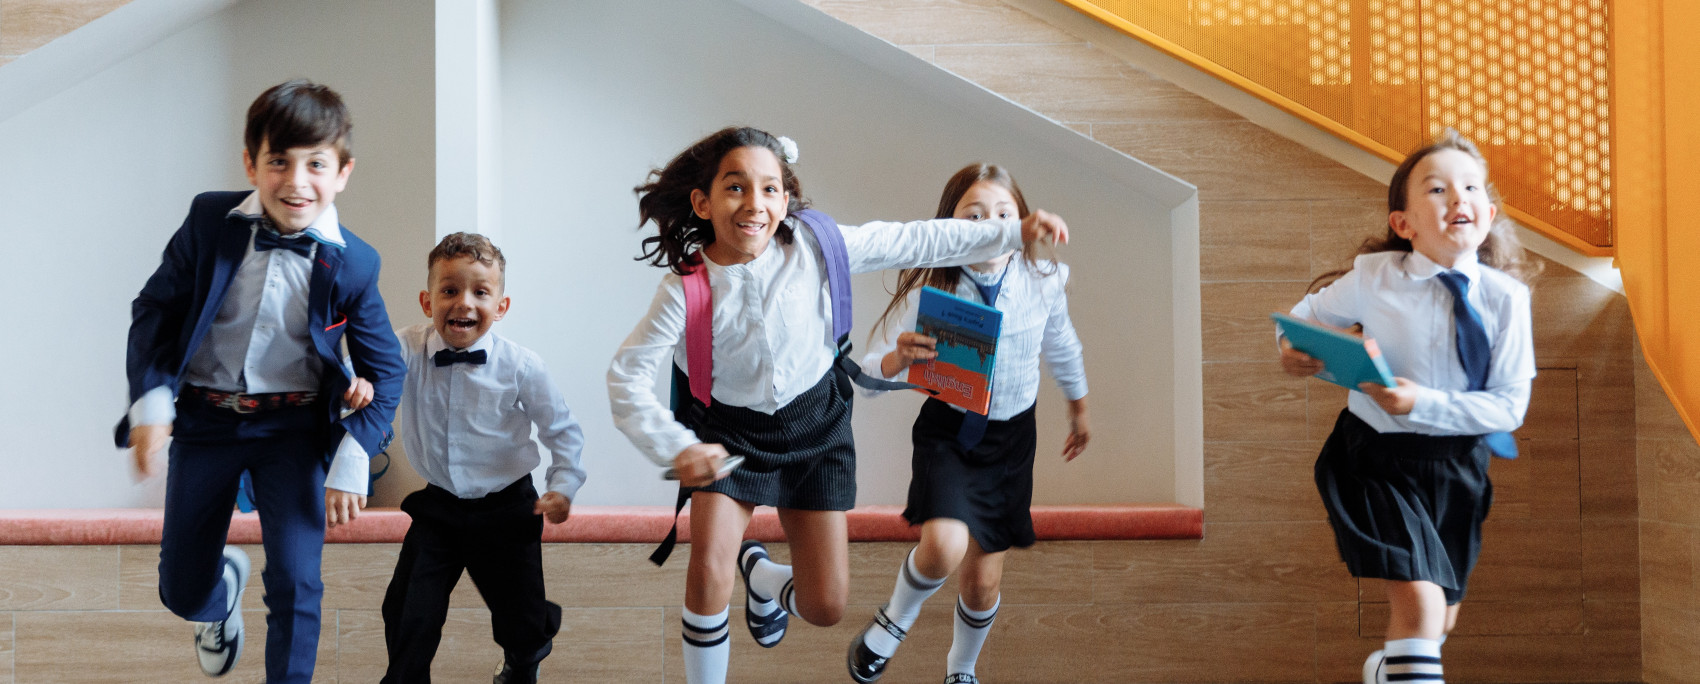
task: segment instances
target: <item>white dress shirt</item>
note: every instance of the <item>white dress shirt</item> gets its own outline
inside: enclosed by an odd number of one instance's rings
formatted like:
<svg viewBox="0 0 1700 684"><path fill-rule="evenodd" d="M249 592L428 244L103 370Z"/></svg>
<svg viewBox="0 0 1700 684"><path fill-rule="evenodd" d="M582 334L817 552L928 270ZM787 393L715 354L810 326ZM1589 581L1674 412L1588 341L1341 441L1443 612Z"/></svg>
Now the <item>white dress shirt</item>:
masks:
<svg viewBox="0 0 1700 684"><path fill-rule="evenodd" d="M795 239L787 245L776 237L761 255L749 263L723 266L705 258L713 299L713 401L772 414L815 385L829 370L837 351L830 338L832 303L821 253L811 230L789 217ZM649 310L617 352L607 373L611 407L616 426L652 461L667 466L680 451L701 441L655 396L654 387L670 362L689 372L684 338L685 308L681 276L665 274ZM1021 228L1017 221L974 222L952 218L904 223L879 222L841 227L852 273L898 268L958 265L983 261L1021 246Z"/></svg>
<svg viewBox="0 0 1700 684"><path fill-rule="evenodd" d="M185 371L184 383L226 392L263 393L318 390L323 369L308 331L308 296L313 260L286 249L254 251L254 236L264 222L264 210L256 190L227 214L250 221L247 250L231 281L224 299L207 333ZM368 455L352 436L344 434L327 475L326 487L365 495L369 486L367 469ZM130 407L131 425L170 425L175 419L175 388L161 386L146 393ZM282 239L306 239L345 247L335 205L327 208L307 229ZM321 401L341 401L341 397L320 397ZM310 254L317 255L317 243Z"/></svg>
<svg viewBox="0 0 1700 684"><path fill-rule="evenodd" d="M1521 425L1528 406L1532 379L1536 376L1532 338L1529 288L1505 273L1479 264L1473 253L1461 257L1453 270L1469 279L1468 301L1480 316L1489 339L1492 359L1485 390L1472 392L1457 352L1452 294L1436 276L1448 270L1418 252L1389 251L1357 256L1352 270L1317 293L1306 296L1290 315L1342 328L1361 322L1364 336L1375 339L1392 373L1423 386L1410 415L1390 416L1365 394L1353 390L1347 408L1379 432L1407 432L1434 435L1474 435L1512 431Z"/></svg>
<svg viewBox="0 0 1700 684"><path fill-rule="evenodd" d="M984 300L973 280L990 287L1001 275L1004 279L994 307L1003 312L996 354L988 416L992 420L1007 420L1032 406L1036 400L1041 377L1039 364L1042 356L1064 396L1071 402L1088 394L1081 344L1067 312L1066 286L1069 273L1068 266L1040 260L1038 273L1016 252L1006 272L980 273L965 267L954 294L970 301ZM862 359L864 373L894 381L907 377L908 369L900 369L895 376L883 376L881 363L886 354L895 350L899 334L916 329L920 288L910 292L900 315L880 329L882 336ZM1040 275L1054 268L1055 272L1048 276ZM867 394L881 393L864 389Z"/></svg>
<svg viewBox="0 0 1700 684"><path fill-rule="evenodd" d="M535 423L538 438L550 451L552 460L545 477L546 488L572 500L587 477L581 466L582 431L537 354L494 333L488 333L466 350L486 352L486 364L456 363L439 367L433 362L436 352L450 348L430 324L424 323L397 331L407 372L398 412L400 432L410 463L427 481L464 499L479 498L501 490L525 476L541 462L541 455L531 433Z"/></svg>

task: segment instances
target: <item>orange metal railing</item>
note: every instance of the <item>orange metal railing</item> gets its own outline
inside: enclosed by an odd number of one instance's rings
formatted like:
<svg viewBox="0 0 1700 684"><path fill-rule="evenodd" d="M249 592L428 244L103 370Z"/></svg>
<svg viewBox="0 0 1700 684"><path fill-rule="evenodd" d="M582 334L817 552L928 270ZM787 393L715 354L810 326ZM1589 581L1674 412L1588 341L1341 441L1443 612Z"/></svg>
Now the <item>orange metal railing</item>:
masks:
<svg viewBox="0 0 1700 684"><path fill-rule="evenodd" d="M1613 253L1609 16L1608 0L1058 0L1238 86L1365 149L1395 162L1444 127L1454 126L1481 146L1512 218L1587 255L1601 256Z"/></svg>

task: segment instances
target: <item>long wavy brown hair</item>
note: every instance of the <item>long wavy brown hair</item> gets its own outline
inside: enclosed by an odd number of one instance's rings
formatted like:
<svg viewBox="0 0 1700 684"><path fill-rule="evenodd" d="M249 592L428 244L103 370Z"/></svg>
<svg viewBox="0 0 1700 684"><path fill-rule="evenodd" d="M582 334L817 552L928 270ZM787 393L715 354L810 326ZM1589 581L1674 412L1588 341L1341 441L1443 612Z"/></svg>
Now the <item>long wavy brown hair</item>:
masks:
<svg viewBox="0 0 1700 684"><path fill-rule="evenodd" d="M992 182L1008 190L1015 201L1019 218L1025 219L1030 213L1022 193L1012 175L996 164L973 163L959 170L947 182L935 213L935 218L952 218L960 201L975 184L983 181ZM930 286L954 294L961 278L961 267L909 269L901 270L893 297L871 333L870 339L881 332L896 312L900 311L909 293L922 286ZM1056 268L1039 269L1037 255L1024 250L1021 257L1027 266L1044 276L1054 273ZM1055 261L1054 247L1048 247L1050 260Z"/></svg>
<svg viewBox="0 0 1700 684"><path fill-rule="evenodd" d="M1479 263L1498 269L1527 284L1541 272L1543 264L1529 258L1516 235L1512 222L1505 215L1498 190L1489 179L1486 190L1497 213L1488 234L1476 252ZM1410 192L1409 181L1416 165L1433 153L1445 150L1455 150L1469 155L1487 171L1489 166L1476 145L1451 128L1447 128L1439 137L1429 144L1411 153L1397 168L1390 182L1388 194L1388 214L1406 210ZM1414 248L1409 240L1399 236L1388 223L1385 234L1368 238L1358 248L1356 255L1393 251L1411 252ZM1352 270L1349 266L1320 275L1310 284L1308 292L1316 292Z"/></svg>
<svg viewBox="0 0 1700 684"><path fill-rule="evenodd" d="M695 252L715 241L712 223L695 215L690 202L691 190L700 190L707 194L722 159L733 150L744 147L761 147L769 150L778 158L782 173L782 183L790 198L787 210L788 215L807 207L798 178L793 172L777 137L765 131L749 127L728 127L697 141L659 169L652 169L644 184L633 188L639 203L639 228L650 222L656 223L658 234L642 239L643 253L634 259L684 275L688 272ZM774 238L788 245L793 238L790 223L781 223Z"/></svg>

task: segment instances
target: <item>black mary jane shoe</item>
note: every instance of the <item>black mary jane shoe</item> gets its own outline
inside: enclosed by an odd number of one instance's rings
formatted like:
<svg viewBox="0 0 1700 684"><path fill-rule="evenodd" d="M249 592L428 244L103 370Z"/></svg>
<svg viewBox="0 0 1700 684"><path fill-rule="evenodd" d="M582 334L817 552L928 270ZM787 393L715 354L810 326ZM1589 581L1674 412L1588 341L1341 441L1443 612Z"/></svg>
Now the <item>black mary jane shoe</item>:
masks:
<svg viewBox="0 0 1700 684"><path fill-rule="evenodd" d="M750 574L758 560L769 558L764 545L757 540L745 540L741 546L739 556L739 567L746 589L746 623L753 639L763 648L772 648L778 645L785 635L788 625L788 612L783 608L783 603L766 616L759 616L750 608L759 601L750 586ZM780 601L781 597L775 596L769 600Z"/></svg>
<svg viewBox="0 0 1700 684"><path fill-rule="evenodd" d="M887 667L891 657L875 654L865 643L865 635L876 626L884 629L900 643L906 638L907 632L890 620L883 605L868 624L850 644L847 654L847 668L852 679L861 684L869 684L880 679Z"/></svg>
<svg viewBox="0 0 1700 684"><path fill-rule="evenodd" d="M965 673L955 673L947 676L944 681L944 684L979 684L980 680L974 675Z"/></svg>

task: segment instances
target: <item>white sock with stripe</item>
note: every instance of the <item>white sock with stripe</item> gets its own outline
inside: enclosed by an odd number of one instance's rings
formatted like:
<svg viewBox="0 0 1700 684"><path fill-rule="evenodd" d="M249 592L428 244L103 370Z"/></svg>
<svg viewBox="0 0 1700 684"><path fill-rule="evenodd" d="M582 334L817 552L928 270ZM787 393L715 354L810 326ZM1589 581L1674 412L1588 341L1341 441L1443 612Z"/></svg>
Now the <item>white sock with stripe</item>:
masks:
<svg viewBox="0 0 1700 684"><path fill-rule="evenodd" d="M1387 641L1385 645L1384 677L1387 682L1414 682L1420 684L1444 684L1440 653L1440 641L1413 638Z"/></svg>
<svg viewBox="0 0 1700 684"><path fill-rule="evenodd" d="M956 606L953 640L947 656L947 674L974 674L978 656L991 628L1001 603L1001 595L991 608L985 611L975 611L967 608L959 596Z"/></svg>
<svg viewBox="0 0 1700 684"><path fill-rule="evenodd" d="M686 673L686 681L692 684L725 684L729 657L729 607L712 616L699 615L684 607L682 613L682 659Z"/></svg>
<svg viewBox="0 0 1700 684"><path fill-rule="evenodd" d="M749 574L749 581L754 592L760 597L765 597L770 601L778 601L781 607L795 614L793 600L787 595L794 571L790 565L780 565L767 558L763 558L756 561ZM756 613L760 615L767 615L770 611Z"/></svg>
<svg viewBox="0 0 1700 684"><path fill-rule="evenodd" d="M921 573L914 564L915 549L911 549L900 568L893 592L884 609L887 617L899 628L906 631L911 628L918 616L924 601L936 592L945 582L944 578L930 578ZM891 657L900 645L898 639L885 629L875 624L864 634L864 642L872 652L884 657Z"/></svg>

